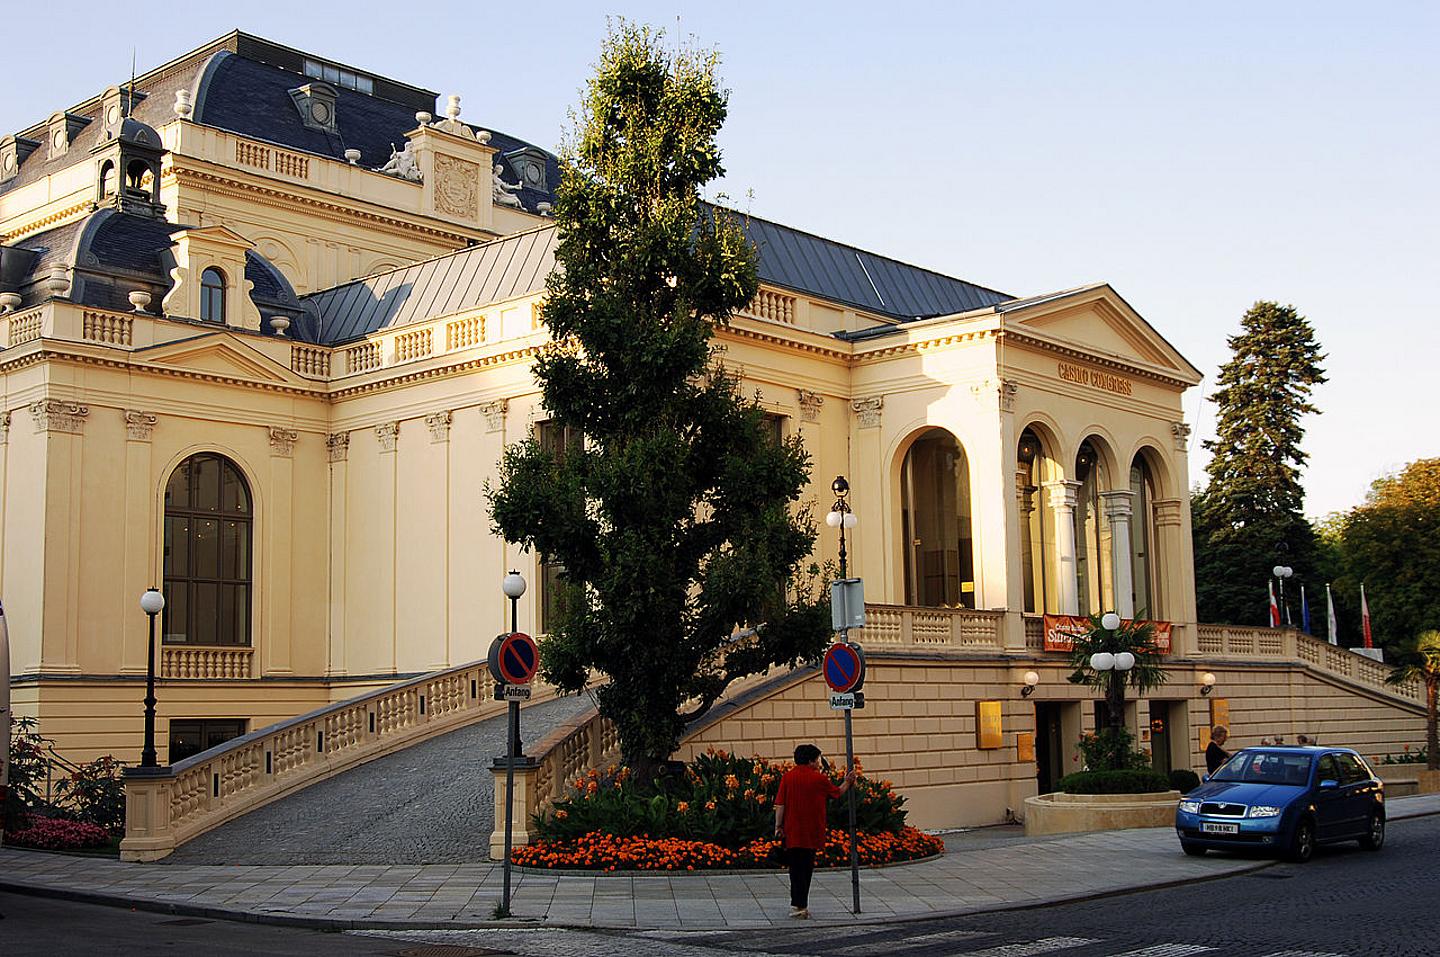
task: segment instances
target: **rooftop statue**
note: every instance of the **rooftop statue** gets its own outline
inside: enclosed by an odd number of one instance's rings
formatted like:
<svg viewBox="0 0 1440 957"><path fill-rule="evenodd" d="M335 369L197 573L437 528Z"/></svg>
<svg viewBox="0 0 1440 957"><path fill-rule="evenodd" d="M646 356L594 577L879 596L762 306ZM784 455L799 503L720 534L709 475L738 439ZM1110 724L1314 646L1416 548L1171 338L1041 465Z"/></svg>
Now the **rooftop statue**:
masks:
<svg viewBox="0 0 1440 957"><path fill-rule="evenodd" d="M523 188L518 184L511 184L502 179L503 166L497 163L494 167L493 190L495 203L516 208L523 208L523 205L517 194Z"/></svg>
<svg viewBox="0 0 1440 957"><path fill-rule="evenodd" d="M384 166L380 167L377 171L381 173L414 182L421 182L422 177L415 160L411 142L407 140L402 150L396 152L392 142L392 153L390 158Z"/></svg>

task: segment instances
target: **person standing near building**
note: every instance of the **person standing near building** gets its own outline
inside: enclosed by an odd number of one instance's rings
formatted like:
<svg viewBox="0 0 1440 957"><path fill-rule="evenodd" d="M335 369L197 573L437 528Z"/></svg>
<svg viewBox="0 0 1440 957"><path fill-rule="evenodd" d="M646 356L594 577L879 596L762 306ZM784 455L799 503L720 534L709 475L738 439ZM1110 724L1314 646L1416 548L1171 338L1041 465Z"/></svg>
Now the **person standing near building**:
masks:
<svg viewBox="0 0 1440 957"><path fill-rule="evenodd" d="M1230 753L1223 746L1228 739L1228 730L1225 726L1217 726L1211 729L1211 740L1205 751L1207 773L1212 774L1230 758Z"/></svg>
<svg viewBox="0 0 1440 957"><path fill-rule="evenodd" d="M821 769L821 750L809 743L797 746L794 752L795 766L782 777L775 803L775 835L781 839L791 883L791 918L809 919L808 896L817 851L824 846L827 831L826 805L829 800L843 795L853 784L858 774L853 768L848 770L842 784L837 787Z"/></svg>

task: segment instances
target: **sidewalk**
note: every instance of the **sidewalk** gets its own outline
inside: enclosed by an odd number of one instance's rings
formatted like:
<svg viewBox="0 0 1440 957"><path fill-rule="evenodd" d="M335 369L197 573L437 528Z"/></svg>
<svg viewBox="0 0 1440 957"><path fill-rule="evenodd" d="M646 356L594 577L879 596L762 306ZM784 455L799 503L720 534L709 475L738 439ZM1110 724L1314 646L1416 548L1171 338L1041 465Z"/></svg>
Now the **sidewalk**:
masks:
<svg viewBox="0 0 1440 957"><path fill-rule="evenodd" d="M329 929L400 929L496 926L490 917L501 895L502 869L494 864L231 866L176 864L126 864L114 860L0 849L0 888L205 917L281 923ZM1196 859L1181 854L1171 828L1157 828L1055 837L966 850L963 837L955 849L932 862L861 871L862 916L852 916L849 871L817 873L810 908L818 921L850 924L946 916L1039 905L1227 876L1269 866L1267 859L1210 855ZM731 875L555 875L516 870L512 872L512 909L518 919L564 927L687 929L739 929L789 924L788 883L784 873ZM1389 809L1391 821L1440 813L1440 794L1391 799Z"/></svg>

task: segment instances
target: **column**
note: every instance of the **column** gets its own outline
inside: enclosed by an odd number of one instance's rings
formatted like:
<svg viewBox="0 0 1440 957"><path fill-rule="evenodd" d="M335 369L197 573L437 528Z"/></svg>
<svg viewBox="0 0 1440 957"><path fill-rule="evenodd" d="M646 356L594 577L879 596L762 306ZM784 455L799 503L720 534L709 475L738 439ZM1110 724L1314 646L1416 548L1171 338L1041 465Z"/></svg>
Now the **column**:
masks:
<svg viewBox="0 0 1440 957"><path fill-rule="evenodd" d="M158 419L154 413L128 409L121 412L128 433L125 449L123 585L120 598L121 646L119 674L143 675L147 672L148 620L142 615L133 613L138 598L148 587L163 587L163 569L157 558L156 524L154 510L158 490L153 486L151 454L153 431Z"/></svg>
<svg viewBox="0 0 1440 957"><path fill-rule="evenodd" d="M1132 513L1133 493L1129 490L1115 490L1099 493L1111 528L1111 544L1114 596L1114 610L1123 619L1132 619L1134 615L1133 572L1130 525Z"/></svg>
<svg viewBox="0 0 1440 957"><path fill-rule="evenodd" d="M1060 614L1077 615L1079 610L1074 519L1078 490L1082 483L1074 480L1058 480L1044 483L1055 520L1057 598Z"/></svg>
<svg viewBox="0 0 1440 957"><path fill-rule="evenodd" d="M887 510L883 495L882 477L885 473L882 442L883 394L853 399L850 404L851 455L845 471L851 486L850 501L858 520L856 527L847 532L847 548L851 575L865 579L868 602L882 602L894 599L896 593L889 589L885 572L889 553L884 534ZM829 487L834 475L817 473L819 512L826 513L833 500ZM837 545L833 530L825 528L821 534L829 540L828 545Z"/></svg>
<svg viewBox="0 0 1440 957"><path fill-rule="evenodd" d="M1187 600L1186 591L1193 595L1193 572L1186 565L1184 557L1189 555L1191 547L1189 532L1185 525L1185 501L1178 499L1154 501L1156 541L1152 546L1152 565L1157 570L1159 604L1157 617L1174 623L1172 655L1192 654L1196 651L1193 624L1192 599Z"/></svg>

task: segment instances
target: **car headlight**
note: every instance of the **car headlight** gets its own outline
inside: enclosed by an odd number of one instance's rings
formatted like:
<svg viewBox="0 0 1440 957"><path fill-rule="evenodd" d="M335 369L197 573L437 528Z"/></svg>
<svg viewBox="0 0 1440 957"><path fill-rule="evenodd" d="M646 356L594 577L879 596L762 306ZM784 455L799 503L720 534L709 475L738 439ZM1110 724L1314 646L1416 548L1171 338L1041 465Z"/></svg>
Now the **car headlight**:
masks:
<svg viewBox="0 0 1440 957"><path fill-rule="evenodd" d="M1255 818L1279 816L1283 812L1283 808L1274 806L1260 805L1256 805L1250 807L1247 813L1247 817Z"/></svg>
<svg viewBox="0 0 1440 957"><path fill-rule="evenodd" d="M1201 806L1201 802L1192 800L1181 800L1178 805L1178 809L1183 812L1193 814L1198 814Z"/></svg>

